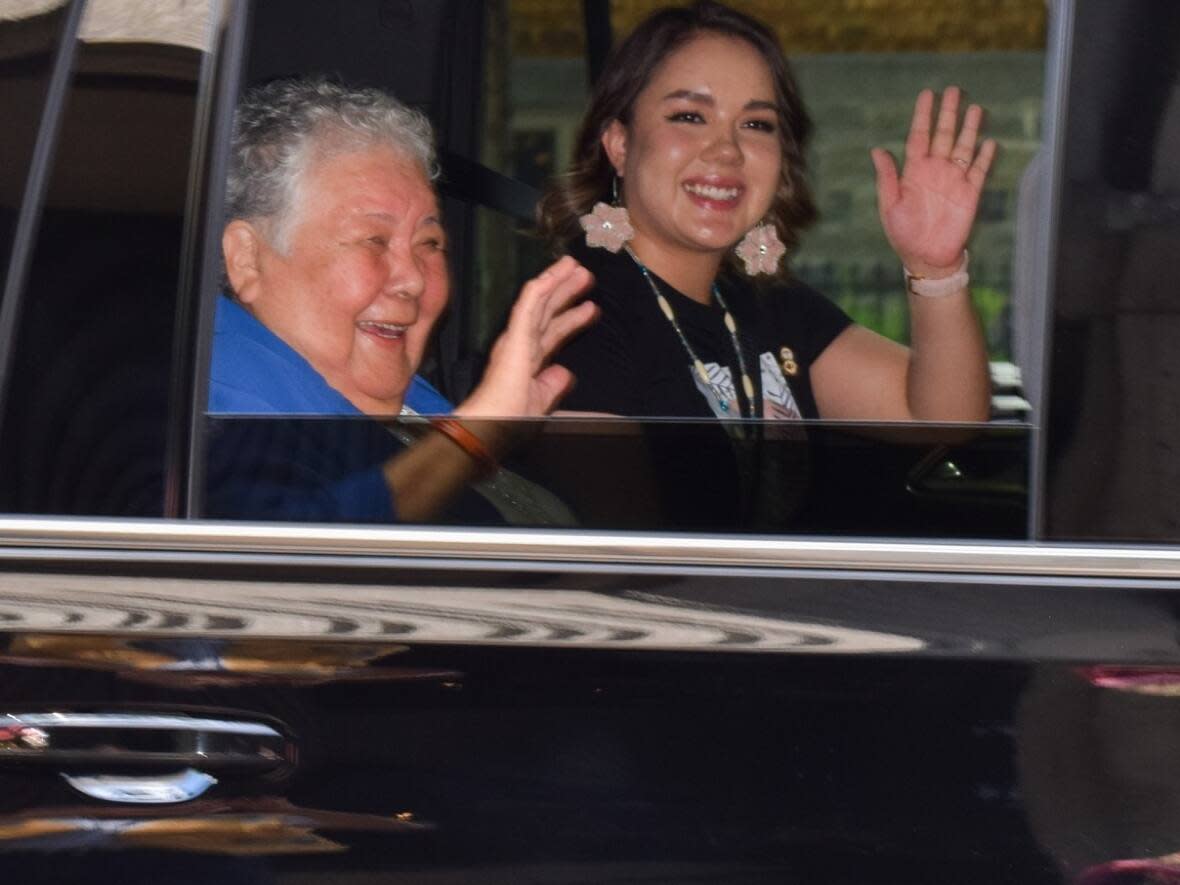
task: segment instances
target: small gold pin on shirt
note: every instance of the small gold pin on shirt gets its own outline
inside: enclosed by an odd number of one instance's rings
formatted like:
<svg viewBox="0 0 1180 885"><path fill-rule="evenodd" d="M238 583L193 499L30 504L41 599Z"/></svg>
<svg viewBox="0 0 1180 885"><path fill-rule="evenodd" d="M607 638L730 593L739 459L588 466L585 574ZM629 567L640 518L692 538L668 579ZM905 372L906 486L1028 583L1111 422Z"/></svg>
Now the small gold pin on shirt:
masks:
<svg viewBox="0 0 1180 885"><path fill-rule="evenodd" d="M779 354L781 369L786 376L792 377L798 374L799 368L791 348L784 346L780 348Z"/></svg>

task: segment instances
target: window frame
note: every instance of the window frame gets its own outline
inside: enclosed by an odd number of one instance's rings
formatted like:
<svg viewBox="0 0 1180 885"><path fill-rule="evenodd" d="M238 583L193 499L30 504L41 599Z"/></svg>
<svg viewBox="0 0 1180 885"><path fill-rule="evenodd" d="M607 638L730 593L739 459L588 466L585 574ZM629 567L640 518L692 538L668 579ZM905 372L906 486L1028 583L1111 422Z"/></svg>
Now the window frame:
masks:
<svg viewBox="0 0 1180 885"><path fill-rule="evenodd" d="M21 198L13 240L0 298L0 435L4 432L7 398L15 349L14 344L38 232L52 172L68 94L74 74L80 31L86 0L66 0L66 15L47 90L24 191Z"/></svg>

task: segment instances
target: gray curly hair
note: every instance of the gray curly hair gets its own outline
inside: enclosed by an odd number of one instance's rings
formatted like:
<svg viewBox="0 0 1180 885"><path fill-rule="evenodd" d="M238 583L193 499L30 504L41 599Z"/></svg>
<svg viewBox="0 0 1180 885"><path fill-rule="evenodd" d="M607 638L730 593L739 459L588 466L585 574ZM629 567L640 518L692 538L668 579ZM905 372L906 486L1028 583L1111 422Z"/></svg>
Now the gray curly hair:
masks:
<svg viewBox="0 0 1180 885"><path fill-rule="evenodd" d="M284 251L295 213L299 183L313 159L374 147L390 147L419 164L428 180L434 181L439 175L432 128L426 116L378 89L361 89L344 86L321 77L303 77L273 81L246 91L236 111L227 184L226 220L243 219L261 223L274 247Z"/></svg>

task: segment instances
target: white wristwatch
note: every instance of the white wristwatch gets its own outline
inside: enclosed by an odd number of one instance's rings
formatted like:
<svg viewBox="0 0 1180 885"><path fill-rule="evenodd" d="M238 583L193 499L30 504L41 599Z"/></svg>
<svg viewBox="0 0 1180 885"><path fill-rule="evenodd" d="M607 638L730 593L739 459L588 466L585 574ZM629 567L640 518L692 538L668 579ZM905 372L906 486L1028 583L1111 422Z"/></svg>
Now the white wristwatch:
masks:
<svg viewBox="0 0 1180 885"><path fill-rule="evenodd" d="M967 250L964 250L962 261L957 271L948 277L936 279L930 279L914 274L903 265L903 269L906 291L922 297L941 297L951 295L967 288L969 282L968 265L969 256Z"/></svg>

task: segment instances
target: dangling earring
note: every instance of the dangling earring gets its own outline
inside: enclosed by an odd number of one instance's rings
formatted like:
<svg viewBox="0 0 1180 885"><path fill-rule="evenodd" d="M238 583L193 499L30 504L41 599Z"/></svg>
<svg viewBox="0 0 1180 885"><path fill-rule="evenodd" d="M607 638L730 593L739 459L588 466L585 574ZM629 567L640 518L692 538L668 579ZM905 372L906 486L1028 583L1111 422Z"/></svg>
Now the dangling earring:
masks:
<svg viewBox="0 0 1180 885"><path fill-rule="evenodd" d="M747 275L754 276L760 274L775 275L778 271L780 262L787 250L779 237L775 226L764 220L746 233L734 251L744 262Z"/></svg>
<svg viewBox="0 0 1180 885"><path fill-rule="evenodd" d="M628 210L620 204L618 189L618 176L612 180L613 206L600 202L595 204L592 211L579 217L579 222L585 233L587 246L594 248L604 248L615 254L636 234L630 223Z"/></svg>

